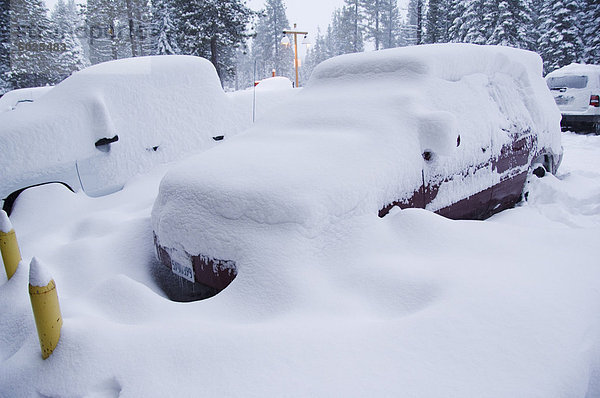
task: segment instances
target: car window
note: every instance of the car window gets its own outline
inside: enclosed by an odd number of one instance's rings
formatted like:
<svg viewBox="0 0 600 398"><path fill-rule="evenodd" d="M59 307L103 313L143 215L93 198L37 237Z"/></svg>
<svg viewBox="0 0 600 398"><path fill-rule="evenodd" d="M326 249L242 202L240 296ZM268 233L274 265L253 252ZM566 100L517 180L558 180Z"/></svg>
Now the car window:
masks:
<svg viewBox="0 0 600 398"><path fill-rule="evenodd" d="M547 79L547 85L551 90L563 88L574 88L579 89L587 87L588 77L584 76L566 75L568 76L563 76L551 77Z"/></svg>

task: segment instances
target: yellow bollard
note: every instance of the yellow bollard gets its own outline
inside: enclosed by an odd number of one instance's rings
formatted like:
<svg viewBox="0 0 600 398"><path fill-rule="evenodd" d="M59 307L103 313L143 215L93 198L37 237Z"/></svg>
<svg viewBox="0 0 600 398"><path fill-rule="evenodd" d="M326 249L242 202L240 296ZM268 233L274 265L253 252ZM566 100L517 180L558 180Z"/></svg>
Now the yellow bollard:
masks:
<svg viewBox="0 0 600 398"><path fill-rule="evenodd" d="M47 359L52 353L56 347L59 341L61 329L63 322L60 310L55 283L45 272L37 259L34 257L31 262L30 266L29 293L42 353L42 358Z"/></svg>
<svg viewBox="0 0 600 398"><path fill-rule="evenodd" d="M21 260L21 256L17 241L15 232L8 216L4 210L0 210L0 250L8 279L11 279L17 269L18 265Z"/></svg>

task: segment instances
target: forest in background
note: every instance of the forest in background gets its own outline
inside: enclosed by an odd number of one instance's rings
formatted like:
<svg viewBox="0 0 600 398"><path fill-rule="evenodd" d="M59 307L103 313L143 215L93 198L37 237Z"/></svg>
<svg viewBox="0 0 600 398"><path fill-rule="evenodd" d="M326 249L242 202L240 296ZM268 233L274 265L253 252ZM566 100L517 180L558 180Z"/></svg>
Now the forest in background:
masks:
<svg viewBox="0 0 600 398"><path fill-rule="evenodd" d="M0 9L0 94L13 89L56 84L74 72L87 66L119 58L165 54L184 54L205 57L213 63L224 87L230 90L251 87L254 81L270 76L274 69L278 75L294 78L293 48L280 45L283 30L290 28L284 0L266 0L263 9L257 12L250 10L243 0L88 0L86 5L77 5L74 0L59 0L54 9L49 11L42 0L1 0ZM429 43L458 42L505 45L535 51L543 57L545 73L574 62L600 64L600 4L595 0L410 0L407 10L400 10L396 0L344 0L344 5L335 10L327 28L312 35L312 47L307 52L300 70L301 82L306 82L315 66L326 59L341 54Z"/></svg>

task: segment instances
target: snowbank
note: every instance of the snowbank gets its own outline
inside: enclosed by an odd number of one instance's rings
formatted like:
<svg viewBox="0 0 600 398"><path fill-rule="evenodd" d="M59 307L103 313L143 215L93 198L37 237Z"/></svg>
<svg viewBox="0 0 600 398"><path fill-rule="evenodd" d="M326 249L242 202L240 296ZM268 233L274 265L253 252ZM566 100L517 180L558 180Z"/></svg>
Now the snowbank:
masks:
<svg viewBox="0 0 600 398"><path fill-rule="evenodd" d="M551 148L560 153L560 114L541 75L541 59L535 53L503 47L455 44L421 46L341 56L325 61L316 68L309 83L284 109L257 123L252 129L219 147L178 166L165 177L153 212L153 227L163 246L184 250L193 255L200 253L220 258L237 260L272 238L270 230L298 231L305 236L314 237L339 220L363 214L375 214L384 206L396 200L408 199L423 183L423 152L433 146L440 156L446 156L444 175L458 173L488 156L482 148L498 155L503 144L511 143L511 134L531 129L539 138L539 145ZM438 209L489 187L494 179L491 167L449 192L441 192L436 203ZM268 238L262 244L256 230L267 231ZM462 144L456 148L458 134Z"/></svg>
<svg viewBox="0 0 600 398"><path fill-rule="evenodd" d="M95 199L71 193L57 185L26 190L12 215L24 258L42 257L58 285L64 322L60 343L48 361L42 360L27 290L27 260L10 281L0 280L0 397L186 397L191 396L274 397L386 397L453 398L476 397L600 397L600 272L597 239L600 226L600 137L565 134L565 157L557 178L549 176L538 181L528 203L497 215L484 222L451 221L422 210L397 211L382 219L375 216L341 220L336 229L316 239L290 240L291 233L274 235L269 250L253 252L245 271L226 290L209 300L184 304L167 301L160 287L170 283L178 288L185 284L153 259L150 212L162 173L138 176L119 193Z"/></svg>

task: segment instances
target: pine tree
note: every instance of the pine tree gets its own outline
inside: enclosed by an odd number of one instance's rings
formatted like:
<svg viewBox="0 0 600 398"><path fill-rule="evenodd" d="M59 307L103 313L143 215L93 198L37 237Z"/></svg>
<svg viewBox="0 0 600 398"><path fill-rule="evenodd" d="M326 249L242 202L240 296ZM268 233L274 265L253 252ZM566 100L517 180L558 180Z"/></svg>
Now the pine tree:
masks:
<svg viewBox="0 0 600 398"><path fill-rule="evenodd" d="M596 0L587 0L584 4L583 16L579 19L584 22L583 35L583 39L585 46L584 57L585 63L600 65L600 3Z"/></svg>
<svg viewBox="0 0 600 398"><path fill-rule="evenodd" d="M271 71L274 69L278 75L285 76L292 79L295 74L293 61L294 57L292 46L285 47L281 45L282 31L291 28L286 15L286 9L282 0L267 0L265 3L265 9L261 11L256 26L256 35L252 43L252 52L253 58L257 60L257 78L262 79L271 75Z"/></svg>
<svg viewBox="0 0 600 398"><path fill-rule="evenodd" d="M181 54L181 51L177 42L177 27L176 16L172 0L156 0L152 3L153 27L153 34L154 42L152 46L153 48L151 52L153 54L164 55Z"/></svg>
<svg viewBox="0 0 600 398"><path fill-rule="evenodd" d="M10 37L10 26L9 1L4 1L0 3L0 96L13 88L10 82Z"/></svg>
<svg viewBox="0 0 600 398"><path fill-rule="evenodd" d="M464 16L465 16L467 6L467 2L462 0L450 0L450 9L448 19L450 23L448 34L448 40L451 42L464 42L466 34L467 34L465 20Z"/></svg>
<svg viewBox="0 0 600 398"><path fill-rule="evenodd" d="M124 57L131 55L129 36L129 26L125 16L124 5L121 0L88 0L86 10L86 24L88 35L89 49L90 53L89 57L92 64L95 64Z"/></svg>
<svg viewBox="0 0 600 398"><path fill-rule="evenodd" d="M10 19L10 69L8 73L8 80L12 88L19 88L41 86L54 83L55 79L54 70L54 48L48 48L48 44L53 43L50 26L50 22L47 16L48 12L42 0L13 0L9 11Z"/></svg>
<svg viewBox="0 0 600 398"><path fill-rule="evenodd" d="M127 36L129 52L132 57L145 55L147 51L146 41L149 40L148 33L150 29L150 8L147 0L121 0L121 8L123 15L118 18L122 21L123 33Z"/></svg>
<svg viewBox="0 0 600 398"><path fill-rule="evenodd" d="M364 38L374 40L375 50L379 50L381 45L383 32L382 29L382 20L385 0L359 0L364 13Z"/></svg>
<svg viewBox="0 0 600 398"><path fill-rule="evenodd" d="M547 73L561 67L580 60L583 54L583 45L578 27L579 4L571 0L544 0L541 14L543 22L540 27L541 35L538 42L538 50L544 61L544 68Z"/></svg>
<svg viewBox="0 0 600 398"><path fill-rule="evenodd" d="M449 42L449 32L452 21L450 19L452 15L451 13L449 0L429 0L426 15L425 25L426 30L424 43L432 43Z"/></svg>
<svg viewBox="0 0 600 398"><path fill-rule="evenodd" d="M383 6L381 18L381 44L383 48L390 48L397 47L400 43L401 27L401 23L396 0L380 0L383 2Z"/></svg>
<svg viewBox="0 0 600 398"><path fill-rule="evenodd" d="M81 42L77 35L78 28L81 22L78 15L76 5L74 0L68 0L67 4L63 0L59 0L54 9L51 16L52 24L54 28L54 35L57 41L59 40L61 47L55 59L56 67L55 65L56 80L60 81L67 77L74 72L89 66L89 62L85 56Z"/></svg>
<svg viewBox="0 0 600 398"><path fill-rule="evenodd" d="M530 50L537 51L537 44L539 41L541 30L540 29L543 21L541 13L543 6L544 0L530 0L531 17L531 21L532 29L530 33L531 41L532 41Z"/></svg>
<svg viewBox="0 0 600 398"><path fill-rule="evenodd" d="M351 51L346 52L360 52L364 50L363 33L364 29L363 25L364 17L361 6L361 0L344 0L346 6L342 7L340 23L343 27L345 32L349 32L349 36L345 36Z"/></svg>
<svg viewBox="0 0 600 398"><path fill-rule="evenodd" d="M489 32L486 28L488 26L491 16L486 18L485 12L486 0L469 0L466 5L464 15L463 14L462 30L464 34L462 41L469 43L480 44L486 44Z"/></svg>
<svg viewBox="0 0 600 398"><path fill-rule="evenodd" d="M410 0L408 4L408 8L406 30L406 38L409 44L423 44L423 35L424 23L423 19L424 9L424 0Z"/></svg>
<svg viewBox="0 0 600 398"><path fill-rule="evenodd" d="M534 47L531 33L533 30L531 12L526 2L522 0L505 0L498 3L498 8L497 19L495 22L495 27L491 35L487 41L488 44L496 44L526 49L531 49Z"/></svg>
<svg viewBox="0 0 600 398"><path fill-rule="evenodd" d="M236 49L243 46L249 35L246 32L246 27L253 12L239 0L193 0L189 1L177 0L177 8L180 13L178 20L179 24L178 29L179 33L178 42L182 53L204 57L210 60L215 67L219 76L223 81L227 75L235 74L235 57Z"/></svg>

